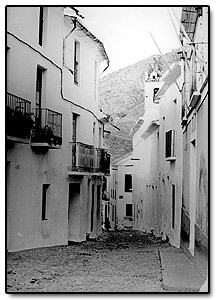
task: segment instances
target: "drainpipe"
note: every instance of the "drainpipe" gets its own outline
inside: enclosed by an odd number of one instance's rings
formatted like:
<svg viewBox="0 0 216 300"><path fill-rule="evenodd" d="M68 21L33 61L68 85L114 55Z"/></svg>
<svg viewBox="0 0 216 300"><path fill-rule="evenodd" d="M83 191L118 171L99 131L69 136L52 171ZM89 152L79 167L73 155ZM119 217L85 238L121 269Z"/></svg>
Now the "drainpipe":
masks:
<svg viewBox="0 0 216 300"><path fill-rule="evenodd" d="M66 36L63 40L63 59L62 57L63 61L63 67L64 67L68 68L65 65L65 54L66 40L73 32L76 28L76 20L77 19L73 20L74 27L72 29ZM63 93L63 69L61 69L61 95L63 99L65 99ZM73 70L68 70L72 73L73 75L72 71Z"/></svg>

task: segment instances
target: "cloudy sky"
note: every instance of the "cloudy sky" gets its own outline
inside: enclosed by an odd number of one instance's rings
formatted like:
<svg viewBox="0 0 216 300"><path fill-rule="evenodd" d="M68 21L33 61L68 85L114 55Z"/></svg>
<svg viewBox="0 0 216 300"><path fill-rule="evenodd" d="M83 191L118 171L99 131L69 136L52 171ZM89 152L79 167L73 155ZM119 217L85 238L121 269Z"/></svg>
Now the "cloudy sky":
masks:
<svg viewBox="0 0 216 300"><path fill-rule="evenodd" d="M116 6L108 7L110 6L94 7L95 6L83 7L75 6L84 17L83 22L87 27L104 45L110 60L110 66L105 74L109 73L121 68L139 61L151 55L159 53L149 33L150 30L159 47L163 54L179 47L177 37L168 13L168 8L156 6L151 7L137 6L126 6L120 7ZM181 7L173 7L174 10L180 19L181 13ZM179 28L178 24L173 16L177 28Z"/></svg>

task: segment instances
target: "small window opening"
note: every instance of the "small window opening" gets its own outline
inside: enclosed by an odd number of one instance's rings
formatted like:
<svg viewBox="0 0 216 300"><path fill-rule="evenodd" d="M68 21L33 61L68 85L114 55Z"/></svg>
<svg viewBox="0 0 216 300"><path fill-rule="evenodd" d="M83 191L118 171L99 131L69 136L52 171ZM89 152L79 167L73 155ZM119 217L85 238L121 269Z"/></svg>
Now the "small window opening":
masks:
<svg viewBox="0 0 216 300"><path fill-rule="evenodd" d="M132 192L132 174L125 174L125 192Z"/></svg>
<svg viewBox="0 0 216 300"><path fill-rule="evenodd" d="M126 216L128 217L132 217L133 216L132 213L132 204L126 204Z"/></svg>
<svg viewBox="0 0 216 300"><path fill-rule="evenodd" d="M42 221L45 220L47 220L47 195L50 184L43 184L42 189Z"/></svg>
<svg viewBox="0 0 216 300"><path fill-rule="evenodd" d="M165 137L165 156L166 158L170 157L175 156L175 131L173 130L169 130L171 131L166 132Z"/></svg>
<svg viewBox="0 0 216 300"><path fill-rule="evenodd" d="M80 61L79 63L80 55L80 43L77 41L75 41L74 46L74 83L77 84L79 83L80 71Z"/></svg>
<svg viewBox="0 0 216 300"><path fill-rule="evenodd" d="M44 8L42 5L39 9L39 40L38 42L40 46L42 46L43 40L43 31L44 15Z"/></svg>
<svg viewBox="0 0 216 300"><path fill-rule="evenodd" d="M175 226L175 186L176 185L172 184L172 227L174 230Z"/></svg>

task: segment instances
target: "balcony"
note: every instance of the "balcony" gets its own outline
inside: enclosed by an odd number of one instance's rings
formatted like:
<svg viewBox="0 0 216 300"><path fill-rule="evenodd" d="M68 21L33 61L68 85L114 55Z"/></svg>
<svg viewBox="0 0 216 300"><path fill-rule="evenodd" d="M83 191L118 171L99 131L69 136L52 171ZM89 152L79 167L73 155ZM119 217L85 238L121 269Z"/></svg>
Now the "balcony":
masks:
<svg viewBox="0 0 216 300"><path fill-rule="evenodd" d="M106 175L110 175L110 153L109 155L105 149L101 149L101 158L100 165L102 173L104 173Z"/></svg>
<svg viewBox="0 0 216 300"><path fill-rule="evenodd" d="M108 176L110 172L110 155L103 149L99 148L95 148L91 145L89 145L79 142L73 142L71 143L72 149L72 165L67 169L71 172L103 173Z"/></svg>
<svg viewBox="0 0 216 300"><path fill-rule="evenodd" d="M35 124L31 137L31 147L37 149L42 149L46 150L51 149L57 149L61 148L62 142L62 114L46 108L36 108L32 111L34 111L35 120Z"/></svg>
<svg viewBox="0 0 216 300"><path fill-rule="evenodd" d="M22 98L16 96L10 93L7 93L6 106L6 130L7 140L15 142L26 142L26 140L30 139L31 128L32 129L34 125L33 115L31 112L31 102Z"/></svg>

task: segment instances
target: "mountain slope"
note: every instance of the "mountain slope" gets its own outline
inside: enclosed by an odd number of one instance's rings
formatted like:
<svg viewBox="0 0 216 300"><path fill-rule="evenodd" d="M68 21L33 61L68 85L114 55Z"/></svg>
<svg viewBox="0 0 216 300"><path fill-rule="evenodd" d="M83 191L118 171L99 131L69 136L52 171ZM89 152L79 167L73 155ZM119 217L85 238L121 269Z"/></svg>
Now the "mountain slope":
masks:
<svg viewBox="0 0 216 300"><path fill-rule="evenodd" d="M100 87L100 97L101 107L104 112L110 115L113 120L113 124L120 128L120 131L111 126L106 126L106 130L111 130L111 135L105 139L105 145L112 156L112 160L113 160L127 153L132 151L132 140L129 136L130 129L135 123L138 118L144 114L144 106L145 86L144 82L145 78L145 73L150 71L156 63L159 65L162 75L167 69L166 64L160 55L152 55L152 56L141 61L104 76L101 80ZM178 61L178 57L177 53L180 49L176 49L166 54L166 61L170 64L175 61Z"/></svg>

